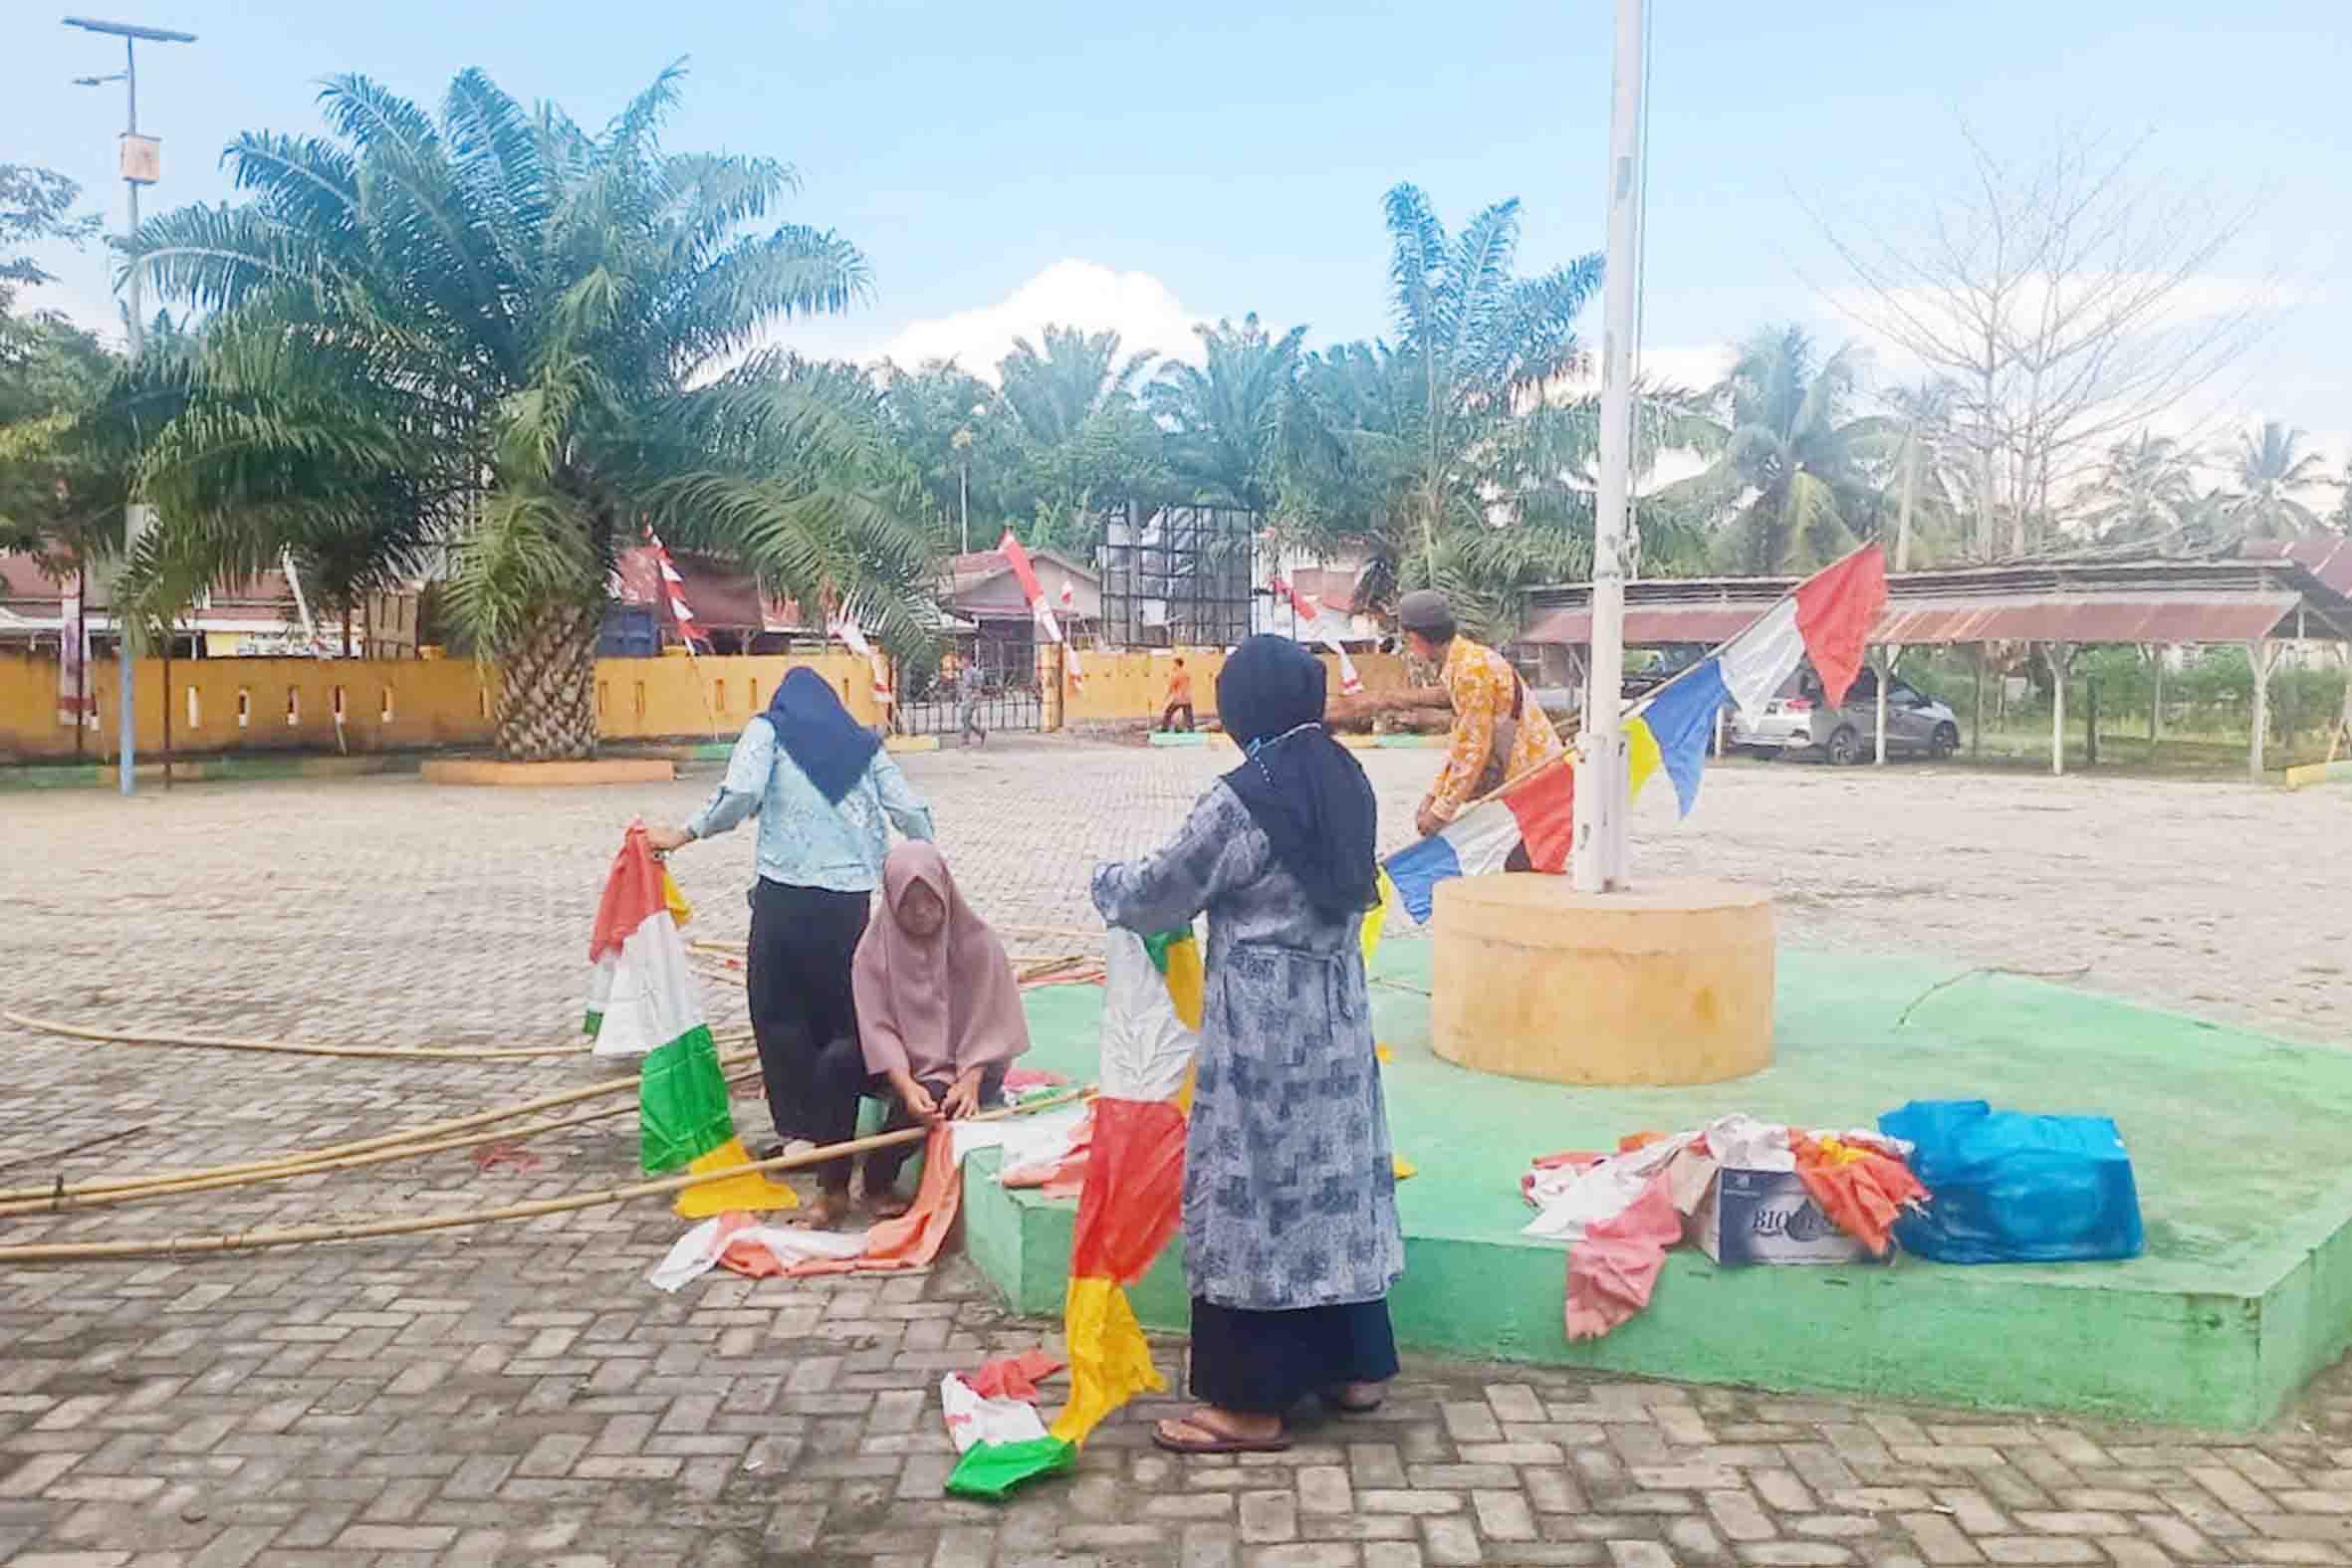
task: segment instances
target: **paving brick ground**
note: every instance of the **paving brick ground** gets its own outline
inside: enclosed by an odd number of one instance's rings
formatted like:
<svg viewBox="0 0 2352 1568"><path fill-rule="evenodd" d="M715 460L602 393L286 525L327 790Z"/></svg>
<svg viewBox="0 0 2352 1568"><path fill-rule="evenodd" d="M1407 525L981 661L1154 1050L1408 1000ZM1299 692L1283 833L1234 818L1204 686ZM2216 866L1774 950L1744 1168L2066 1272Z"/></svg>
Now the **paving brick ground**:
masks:
<svg viewBox="0 0 2352 1568"><path fill-rule="evenodd" d="M2352 1558L2352 1377L2330 1373L2291 1416L2251 1439L1978 1416L1413 1361L1380 1419L1303 1430L1294 1452L1266 1462L1169 1461L1144 1441L1150 1401L1102 1432L1075 1476L998 1509L942 1499L949 1453L931 1391L940 1373L1037 1342L960 1262L922 1278L823 1284L714 1278L667 1298L641 1282L680 1226L644 1203L366 1244L0 1272L0 1558L21 1564L756 1563L1314 1565L2339 1562ZM588 906L618 825L632 809L680 815L711 781L636 791L440 791L410 781L203 787L125 804L96 792L0 796L0 1004L107 1024L358 1042L556 1043L578 1019ZM1794 941L2043 967L2090 961L2101 988L2311 1038L2342 1037L2351 911L2300 886L2343 802L2210 785L2084 784L1902 769L1882 777L1732 767L1688 824L1645 802L1644 863L1771 880ZM64 1175L210 1164L356 1137L587 1082L598 1069L579 1058L480 1064L362 1061L76 1044L0 1030L0 1159L140 1125L138 1138L63 1162ZM1218 763L1214 757L1034 743L909 760L971 894L1030 953L1078 946L1085 864L1165 833ZM626 1118L535 1142L537 1169L482 1168L461 1152L347 1174L0 1226L0 1239L94 1239L478 1207L607 1187L633 1174ZM692 849L678 863L706 934L741 936L748 840ZM1401 821L1431 758L1371 757L1389 818ZM0 1184L48 1181L54 1160L0 1171Z"/></svg>

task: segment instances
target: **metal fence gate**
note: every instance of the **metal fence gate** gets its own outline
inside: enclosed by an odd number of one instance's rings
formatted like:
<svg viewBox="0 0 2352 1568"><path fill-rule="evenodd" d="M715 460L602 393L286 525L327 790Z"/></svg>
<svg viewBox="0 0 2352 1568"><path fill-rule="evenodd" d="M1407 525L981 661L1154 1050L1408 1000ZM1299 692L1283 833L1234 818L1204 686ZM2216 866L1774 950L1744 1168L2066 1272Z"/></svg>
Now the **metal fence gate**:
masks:
<svg viewBox="0 0 2352 1568"><path fill-rule="evenodd" d="M950 651L957 664L969 659L977 663L982 673L981 692L974 705L974 721L984 734L1035 732L1043 727L1044 706L1038 678L1033 623L1026 618L984 623L979 635L956 638ZM920 687L907 693L898 713L899 732L911 735L935 735L951 742L963 732L962 704L952 666L944 662Z"/></svg>

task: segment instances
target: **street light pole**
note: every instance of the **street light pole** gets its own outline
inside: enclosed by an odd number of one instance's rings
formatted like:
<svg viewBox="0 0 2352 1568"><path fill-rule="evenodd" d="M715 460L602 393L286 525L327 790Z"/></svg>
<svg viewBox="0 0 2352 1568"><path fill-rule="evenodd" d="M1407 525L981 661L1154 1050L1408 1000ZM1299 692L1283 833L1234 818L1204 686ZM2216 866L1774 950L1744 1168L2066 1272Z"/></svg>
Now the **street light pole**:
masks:
<svg viewBox="0 0 2352 1568"><path fill-rule="evenodd" d="M126 122L118 161L127 192L127 240L134 241L139 222L139 187L159 177L157 146L138 133L135 46L138 41L194 43L194 34L69 15L64 25L123 39L125 61ZM125 797L135 793L135 663L139 640L133 617L124 611L118 573L113 605L118 636L118 788ZM144 349L143 264L133 252L129 258L126 292L128 348L134 361ZM122 561L126 569L146 521L146 508L133 502L125 508ZM94 85L102 79L84 79Z"/></svg>
<svg viewBox="0 0 2352 1568"><path fill-rule="evenodd" d="M1636 340L1642 207L1642 97L1644 85L1645 0L1617 0L1605 273L1599 470L1592 576L1591 659L1578 745L1579 779L1574 800L1573 883L1579 892L1613 891L1625 886L1628 778L1621 714L1622 703L1624 585L1631 539L1628 524L1633 452L1633 363Z"/></svg>

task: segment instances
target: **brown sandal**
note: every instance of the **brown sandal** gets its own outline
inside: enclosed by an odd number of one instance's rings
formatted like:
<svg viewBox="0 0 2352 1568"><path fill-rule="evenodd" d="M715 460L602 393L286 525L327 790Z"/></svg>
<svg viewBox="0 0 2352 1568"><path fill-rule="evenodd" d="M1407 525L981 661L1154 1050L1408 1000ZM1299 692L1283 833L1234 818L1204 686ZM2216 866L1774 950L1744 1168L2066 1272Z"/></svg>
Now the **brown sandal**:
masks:
<svg viewBox="0 0 2352 1568"><path fill-rule="evenodd" d="M1201 1411L1192 1415L1155 1424L1152 1434L1153 1445L1166 1452L1186 1456L1273 1454L1288 1452L1293 1446L1288 1432L1280 1429L1268 1438L1251 1438L1222 1430ZM1172 1426L1210 1434L1208 1441L1171 1437L1167 1429Z"/></svg>

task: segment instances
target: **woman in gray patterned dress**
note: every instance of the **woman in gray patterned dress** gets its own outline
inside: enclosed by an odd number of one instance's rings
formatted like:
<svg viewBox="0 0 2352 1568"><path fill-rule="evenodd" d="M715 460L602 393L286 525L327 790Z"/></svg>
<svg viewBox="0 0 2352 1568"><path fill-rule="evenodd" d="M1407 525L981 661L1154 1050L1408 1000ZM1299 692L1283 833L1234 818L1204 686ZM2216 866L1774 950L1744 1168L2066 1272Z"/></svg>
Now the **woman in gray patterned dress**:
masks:
<svg viewBox="0 0 2352 1568"><path fill-rule="evenodd" d="M1220 719L1249 752L1243 764L1203 795L1174 843L1142 859L1096 867L1091 896L1108 923L1147 935L1188 926L1204 909L1209 917L1206 995L1186 1157L1182 1220L1193 1316L1192 1387L1203 1408L1154 1432L1160 1447L1182 1453L1275 1452L1287 1448L1286 1413L1310 1394L1349 1414L1370 1411L1398 1365L1384 1297L1403 1270L1391 1149L1369 1015L1358 925L1377 900L1374 796L1358 763L1323 730L1325 668L1289 638L1253 637L1228 662L1217 683Z"/></svg>

